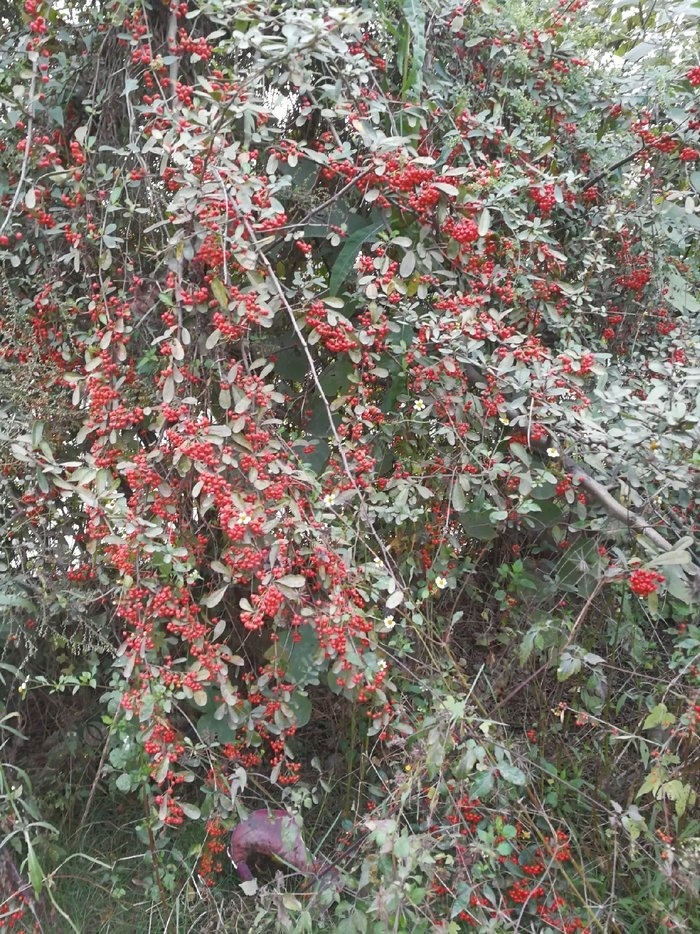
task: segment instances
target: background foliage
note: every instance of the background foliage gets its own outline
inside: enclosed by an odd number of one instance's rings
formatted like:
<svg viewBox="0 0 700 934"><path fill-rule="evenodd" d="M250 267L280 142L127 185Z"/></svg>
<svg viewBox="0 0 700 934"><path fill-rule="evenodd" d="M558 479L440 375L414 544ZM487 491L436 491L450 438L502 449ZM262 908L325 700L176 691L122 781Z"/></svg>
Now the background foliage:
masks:
<svg viewBox="0 0 700 934"><path fill-rule="evenodd" d="M122 930L535 931L690 931L698 899L698 515L700 130L697 4L466 2L287 3L199 0L179 4L26 0L0 13L0 207L3 557L0 567L1 720L0 827L6 882L0 923L8 930ZM239 885L224 849L231 829L265 806L301 816L310 861L307 873L259 866L256 880Z"/></svg>

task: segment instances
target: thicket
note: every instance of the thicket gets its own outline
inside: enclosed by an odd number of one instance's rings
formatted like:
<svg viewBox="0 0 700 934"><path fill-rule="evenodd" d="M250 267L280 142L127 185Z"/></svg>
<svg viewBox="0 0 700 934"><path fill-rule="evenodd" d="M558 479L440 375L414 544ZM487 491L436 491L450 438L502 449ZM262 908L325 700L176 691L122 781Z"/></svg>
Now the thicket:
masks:
<svg viewBox="0 0 700 934"><path fill-rule="evenodd" d="M700 830L697 818L700 553L698 545L700 382L700 66L696 3L379 0L332 6L321 2L13 0L0 13L0 433L2 541L0 580L0 930L26 931L571 932L698 930Z"/></svg>

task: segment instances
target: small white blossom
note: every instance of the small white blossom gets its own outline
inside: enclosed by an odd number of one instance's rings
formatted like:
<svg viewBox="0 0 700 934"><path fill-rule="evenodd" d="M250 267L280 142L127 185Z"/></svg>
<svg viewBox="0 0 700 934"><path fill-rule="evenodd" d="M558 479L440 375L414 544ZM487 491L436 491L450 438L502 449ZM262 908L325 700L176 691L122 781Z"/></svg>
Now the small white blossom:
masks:
<svg viewBox="0 0 700 934"><path fill-rule="evenodd" d="M242 525L246 525L250 524L252 520L251 516L246 513L240 513L238 517L238 522Z"/></svg>
<svg viewBox="0 0 700 934"><path fill-rule="evenodd" d="M384 568L384 564L380 557L374 557L373 562L376 566L380 568Z"/></svg>
<svg viewBox="0 0 700 934"><path fill-rule="evenodd" d="M323 495L323 502L327 507L331 507L334 505L336 498L335 494L331 493Z"/></svg>
<svg viewBox="0 0 700 934"><path fill-rule="evenodd" d="M499 415L499 420L502 424L506 426L510 424L510 419L505 415L501 415L500 417Z"/></svg>
<svg viewBox="0 0 700 934"><path fill-rule="evenodd" d="M384 659L380 659L377 664L378 664L378 668L380 671L384 671L387 667L387 663Z"/></svg>
<svg viewBox="0 0 700 934"><path fill-rule="evenodd" d="M416 399L413 405L414 411L419 412L423 411L426 407L425 402L421 399Z"/></svg>
<svg viewBox="0 0 700 934"><path fill-rule="evenodd" d="M448 582L446 578L442 576L437 576L435 579L435 586L441 590L447 588Z"/></svg>
<svg viewBox="0 0 700 934"><path fill-rule="evenodd" d="M387 615L383 621L384 628L387 630L391 630L395 627L396 623L395 617L392 615Z"/></svg>
<svg viewBox="0 0 700 934"><path fill-rule="evenodd" d="M559 457L559 451L554 447L549 447L546 451L547 455L551 458L555 458Z"/></svg>

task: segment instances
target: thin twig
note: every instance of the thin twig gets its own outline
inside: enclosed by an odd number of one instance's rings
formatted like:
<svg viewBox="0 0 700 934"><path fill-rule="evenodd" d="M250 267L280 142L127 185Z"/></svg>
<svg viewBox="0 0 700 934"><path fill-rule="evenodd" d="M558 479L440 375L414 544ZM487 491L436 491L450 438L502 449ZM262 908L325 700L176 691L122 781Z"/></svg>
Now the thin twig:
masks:
<svg viewBox="0 0 700 934"><path fill-rule="evenodd" d="M173 51L176 44L177 34L177 11L175 6L171 5L168 22L167 35L166 39L171 60L169 68L169 79L171 99L171 109L174 109L177 99L178 70L179 66L179 58Z"/></svg>
<svg viewBox="0 0 700 934"><path fill-rule="evenodd" d="M76 836L80 837L90 811L96 790L98 785L107 756L111 748L111 739L112 733L120 717L122 709L120 705L117 709L111 723L104 745L100 760L97 767L95 777L92 783L87 801L78 828Z"/></svg>
<svg viewBox="0 0 700 934"><path fill-rule="evenodd" d="M393 570L393 561L384 543L373 524L362 491L358 485L347 458L342 440L336 427L330 403L322 385L311 350L301 330L281 284L270 261L258 243L254 230L247 219L243 218L243 223L249 239L265 268L283 307L287 313L295 335L301 346L308 362L313 382L325 408L331 433L336 446L343 469L360 501L360 516L367 524L380 550L387 568Z"/></svg>
<svg viewBox="0 0 700 934"><path fill-rule="evenodd" d="M586 617L590 607L604 585L607 581L606 578L600 578L597 583L595 588L584 604L565 642L560 651L563 652L571 643L578 629ZM497 711L508 703L521 692L536 678L547 670L551 664L551 659L550 658L522 682L494 707L490 714L489 719L493 719L493 717Z"/></svg>
<svg viewBox="0 0 700 934"><path fill-rule="evenodd" d="M168 914L168 906L167 895L160 874L158 857L150 817L148 800L146 787L144 785L143 790L143 802L146 828L148 839L148 843L155 879L159 893L162 909L166 918Z"/></svg>
<svg viewBox="0 0 700 934"><path fill-rule="evenodd" d="M289 226L303 226L313 216L332 204L337 200L349 189L355 186L360 180L373 172L375 168L374 163L363 170L331 196L319 205L313 208L296 224Z"/></svg>
<svg viewBox="0 0 700 934"><path fill-rule="evenodd" d="M25 141L25 146L19 176L13 197L11 201L6 215L0 226L0 234L2 234L9 224L19 201L26 178L32 141L34 122L34 112L36 85L40 55L36 50L32 70L31 80L29 87L28 116Z"/></svg>

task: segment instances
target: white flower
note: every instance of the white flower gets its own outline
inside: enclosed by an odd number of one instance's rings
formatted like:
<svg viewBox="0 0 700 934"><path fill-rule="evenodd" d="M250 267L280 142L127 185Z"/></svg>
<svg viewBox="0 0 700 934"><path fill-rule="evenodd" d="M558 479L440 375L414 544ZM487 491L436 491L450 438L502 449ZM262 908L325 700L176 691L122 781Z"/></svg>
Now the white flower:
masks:
<svg viewBox="0 0 700 934"><path fill-rule="evenodd" d="M331 493L323 495L323 502L327 507L331 507L334 505L336 498L335 494Z"/></svg>
<svg viewBox="0 0 700 934"><path fill-rule="evenodd" d="M559 451L554 447L549 447L546 451L547 455L551 458L555 458L559 457Z"/></svg>
<svg viewBox="0 0 700 934"><path fill-rule="evenodd" d="M382 560L382 559L377 556L373 560L374 565L378 567L383 569L384 568L384 564Z"/></svg>
<svg viewBox="0 0 700 934"><path fill-rule="evenodd" d="M387 615L383 621L384 628L387 630L391 630L395 627L396 623L395 617L392 615Z"/></svg>
<svg viewBox="0 0 700 934"><path fill-rule="evenodd" d="M246 525L250 524L252 520L251 516L246 513L240 513L238 517L238 522L242 525Z"/></svg>
<svg viewBox="0 0 700 934"><path fill-rule="evenodd" d="M446 578L442 576L437 576L435 579L435 586L441 590L447 588L448 582Z"/></svg>
<svg viewBox="0 0 700 934"><path fill-rule="evenodd" d="M384 659L380 659L377 664L378 664L378 668L380 671L384 671L387 667L387 663Z"/></svg>
<svg viewBox="0 0 700 934"><path fill-rule="evenodd" d="M500 417L499 415L499 420L502 424L506 426L510 424L510 419L505 415L501 415Z"/></svg>
<svg viewBox="0 0 700 934"><path fill-rule="evenodd" d="M421 399L416 399L413 405L414 411L419 412L423 411L426 407L425 402Z"/></svg>

